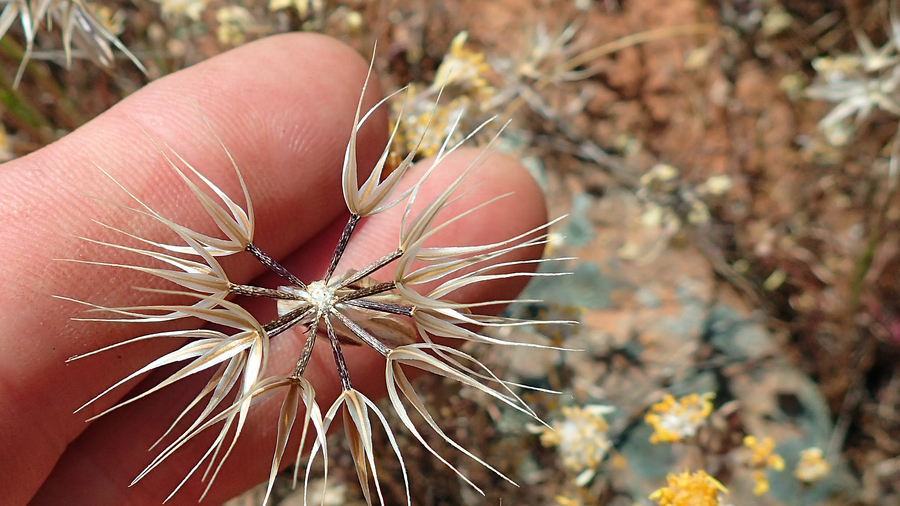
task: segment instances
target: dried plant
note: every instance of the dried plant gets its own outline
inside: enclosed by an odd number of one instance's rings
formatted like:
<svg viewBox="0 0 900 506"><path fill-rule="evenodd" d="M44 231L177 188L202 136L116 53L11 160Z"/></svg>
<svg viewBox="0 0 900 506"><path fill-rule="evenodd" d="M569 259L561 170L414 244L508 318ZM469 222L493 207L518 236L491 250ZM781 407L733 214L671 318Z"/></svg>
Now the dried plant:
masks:
<svg viewBox="0 0 900 506"><path fill-rule="evenodd" d="M35 39L34 27L36 23L33 20L31 6L27 0L0 0L0 5L5 5L1 13L0 11L0 39L4 36L14 24L18 17L21 24L26 43L24 56L15 79L15 85L18 85L24 68L32 53Z"/></svg>
<svg viewBox="0 0 900 506"><path fill-rule="evenodd" d="M96 11L89 0L0 0L0 5L6 4L0 15L0 39L4 36L18 17L22 27L26 48L14 82L17 87L23 75L24 69L31 57L39 28L43 23L50 29L55 22L60 28L67 69L71 66L73 51L73 42L94 63L104 68L112 68L114 64L113 47L117 48L131 60L144 74L148 72L137 58L118 38L107 25L102 16Z"/></svg>
<svg viewBox="0 0 900 506"><path fill-rule="evenodd" d="M487 157L489 146L454 182L416 214L412 210L423 183L462 142L451 144L449 135L423 177L408 189L394 196L401 179L410 169L417 149L412 149L392 172L385 173L390 141L366 180L358 182L357 133L372 111L363 115L361 97L343 162L343 195L350 216L322 278L312 282L302 281L259 248L254 241L254 212L249 192L233 159L234 171L241 184L245 203L243 207L175 153L173 160L160 146L156 146L207 212L224 237L215 237L197 232L167 219L120 185L137 205L130 209L162 223L180 239L174 242L158 241L108 227L143 246L139 248L87 240L160 262L160 268L90 261L86 263L140 271L179 285L171 294L191 297L193 303L134 307L102 307L81 301L105 316L86 320L144 323L192 318L217 329L197 328L150 333L71 359L76 360L137 341L182 338L186 344L146 365L87 402L81 409L138 376L178 362L182 367L158 384L100 413L98 417L154 393L186 377L205 371L211 378L156 444L179 432L134 481L138 481L203 431L218 430L213 443L172 494L202 467L208 490L241 434L251 408L266 397L283 396L266 500L285 456L289 434L299 425L302 436L293 481L310 427L314 430L310 460L322 453L327 473L326 432L340 414L366 501L372 505L369 476L373 477L379 501L384 504L374 458L373 427L382 426L407 476L392 428L376 404L352 386L342 347L366 344L387 359L385 375L390 401L403 424L427 449L448 466L454 467L427 444L409 415L407 402L445 442L507 479L441 430L407 376L410 367L453 379L536 419L535 413L515 394L510 383L502 381L473 356L446 345L447 339L496 344L513 344L488 335L482 328L530 325L531 321L480 314L479 308L512 302L505 300L471 303L456 302L453 295L465 287L507 278L552 275L532 272L528 267L547 260L502 261L506 254L545 244L547 224L500 242L469 247L431 246L429 240L444 227L508 195L503 195L448 218L438 216L460 196L462 183ZM336 275L336 269L359 221L404 203L397 249L364 267ZM313 386L304 375L318 337L330 344L343 392L327 410L317 406ZM247 253L289 283L276 289L232 283L216 258ZM269 341L290 328L305 328L306 342L293 370L287 375L268 375ZM262 297L277 300L278 317L262 324L230 296ZM394 269L389 281L375 282L370 275L387 267Z"/></svg>
<svg viewBox="0 0 900 506"><path fill-rule="evenodd" d="M860 126L865 123L875 110L882 110L895 116L900 116L900 17L891 3L888 40L881 48L876 48L866 34L859 30L854 31L860 54L816 58L812 63L817 75L817 82L806 89L806 96L811 99L825 101L837 104L818 124L826 139L833 146L846 146L855 135Z"/></svg>

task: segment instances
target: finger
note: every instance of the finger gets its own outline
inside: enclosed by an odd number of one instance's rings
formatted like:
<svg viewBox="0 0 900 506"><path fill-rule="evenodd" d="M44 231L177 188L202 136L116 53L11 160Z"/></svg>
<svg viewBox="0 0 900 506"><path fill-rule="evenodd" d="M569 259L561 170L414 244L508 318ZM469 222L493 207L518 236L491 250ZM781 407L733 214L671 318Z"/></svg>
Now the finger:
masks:
<svg viewBox="0 0 900 506"><path fill-rule="evenodd" d="M123 237L90 222L94 219L155 239L173 240L172 236L155 237L161 224L103 201L85 197L84 193L138 207L97 165L165 217L196 230L215 234L214 225L142 129L166 151L170 147L233 197L242 193L225 151L206 126L204 117L240 166L257 210L258 235L271 255L281 256L309 239L344 208L340 190L340 165L366 69L364 61L347 46L314 34L266 38L150 84L98 118L49 147L3 166L0 172L0 243L5 247L0 269L0 399L0 462L16 471L0 473L0 487L8 504L24 504L49 472L66 445L85 428L85 413L71 414L86 400L160 354L160 342L137 345L98 364L82 361L66 364L66 358L154 330L149 326L70 322L72 316L83 316L83 308L51 297L61 295L109 306L148 304L159 295L132 291L132 285L148 286L147 277L130 271L56 261L63 258L125 263L134 260L132 255L79 240L74 235L120 243ZM375 157L385 139L382 115L361 131L361 151ZM229 271L235 282L244 282L263 270L253 259L235 259ZM95 412L117 401L113 396L99 400Z"/></svg>
<svg viewBox="0 0 900 506"><path fill-rule="evenodd" d="M55 504L64 497L67 504L100 506L118 504L144 505L159 504L196 464L211 443L217 427L193 441L131 488L126 486L157 454L143 451L159 437L199 389L203 381L174 385L158 394L105 416L96 422L72 445L34 501L34 505ZM530 176L515 162L506 157L494 156L472 176L463 189L475 188L441 215L445 220L494 196L512 191L514 195L461 220L434 237L434 245L468 245L489 243L508 238L542 224L546 218L542 196ZM271 462L281 397L277 396L254 407L240 439L203 504L217 504L265 479ZM342 268L359 268L397 247L400 215L404 209L399 207L368 219L352 239L342 262ZM344 220L340 218L310 242L310 247L299 250L284 260L285 266L301 275L322 275ZM361 347L344 347L353 384L372 398L384 392L384 361L377 353ZM326 409L340 392L339 383L328 342L320 342L305 376L315 384L319 405ZM445 189L476 157L472 152L461 152L449 158L424 186L420 198L423 204ZM273 339L271 355L275 360L269 370L274 373L287 373L299 355L305 337L298 331L284 333ZM458 299L462 302L512 298L522 286L521 280L505 280L499 283L475 285ZM166 504L177 505L196 504L206 485L195 476ZM512 261L540 256L540 248L520 251L502 259ZM283 464L291 463L298 442L293 440ZM261 279L261 284L269 286L278 279Z"/></svg>

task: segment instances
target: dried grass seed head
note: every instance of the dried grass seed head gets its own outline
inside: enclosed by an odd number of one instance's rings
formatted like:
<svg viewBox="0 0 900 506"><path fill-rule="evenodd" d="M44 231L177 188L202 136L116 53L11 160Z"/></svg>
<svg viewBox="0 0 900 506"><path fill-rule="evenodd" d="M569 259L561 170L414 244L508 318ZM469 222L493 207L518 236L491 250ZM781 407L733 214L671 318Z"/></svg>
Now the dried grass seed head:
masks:
<svg viewBox="0 0 900 506"><path fill-rule="evenodd" d="M401 178L411 166L415 151L403 157L403 163L390 175L384 172L390 141L366 181L357 184L357 132L372 111L363 114L360 98L342 168L343 194L350 216L322 279L307 282L301 280L254 244L254 214L249 191L233 159L229 155L244 194L243 207L182 158L156 146L217 227L221 237L207 235L167 219L123 187L137 207L121 206L165 225L179 241L150 239L119 230L121 237L140 243L140 247L99 243L160 262L158 269L92 261L100 266L137 270L176 284L180 291L163 292L193 298L194 304L107 308L85 302L92 310L110 313L109 321L150 322L189 317L227 330L196 329L149 333L75 358L83 358L119 346L143 340L187 338L189 342L134 372L85 404L89 405L139 375L174 363L187 362L180 369L141 395L124 400L102 414L152 394L180 380L205 371L212 377L156 444L168 438L196 406L200 411L187 427L164 448L135 480L140 480L197 435L218 425L219 432L206 453L176 488L176 492L206 461L207 492L238 439L253 405L276 394L283 396L270 472L267 498L287 448L287 441L303 401L302 440L311 422L316 431L311 458L322 452L327 465L324 434L340 412L344 414L345 431L367 502L373 504L368 477L373 476L379 501L383 502L374 456L371 416L376 416L403 468L402 456L388 421L372 401L353 387L342 346L365 344L387 358L386 377L391 404L405 426L427 449L467 481L471 482L426 444L404 406L407 401L447 443L508 480L505 476L443 433L400 366L411 366L452 379L482 392L500 403L538 419L512 388L471 355L434 342L435 337L508 345L512 344L471 328L529 325L531 321L480 314L479 307L511 302L503 299L468 304L449 298L462 287L514 277L542 276L529 270L534 260L503 260L519 250L545 244L547 224L498 242L467 247L425 245L441 228L493 202L496 198L452 217L443 216L448 206L458 199L465 180L485 161L489 147L443 191L414 215L413 206L425 181L462 142L451 142L452 130L422 177L398 197L392 196ZM397 249L363 267L335 275L335 270L359 222L405 201ZM343 392L323 414L305 374L312 351L318 341L329 341ZM271 288L231 283L215 257L247 253L285 280L287 286ZM269 341L293 327L305 328L305 343L292 371L268 376ZM263 324L230 298L236 295L275 299L279 316ZM391 281L377 282L371 275L396 263ZM423 293L418 290L426 282L438 285Z"/></svg>
<svg viewBox="0 0 900 506"><path fill-rule="evenodd" d="M111 18L104 16L107 12L89 0L0 0L0 5L5 5L0 15L0 39L4 36L19 17L25 40L25 51L14 81L14 87L18 86L24 74L24 69L31 58L39 29L43 24L49 31L55 23L60 29L66 68L70 68L73 54L73 43L96 65L109 69L114 67L115 61L114 49L117 49L127 56L142 73L147 74L147 70L140 61L118 38L115 15Z"/></svg>

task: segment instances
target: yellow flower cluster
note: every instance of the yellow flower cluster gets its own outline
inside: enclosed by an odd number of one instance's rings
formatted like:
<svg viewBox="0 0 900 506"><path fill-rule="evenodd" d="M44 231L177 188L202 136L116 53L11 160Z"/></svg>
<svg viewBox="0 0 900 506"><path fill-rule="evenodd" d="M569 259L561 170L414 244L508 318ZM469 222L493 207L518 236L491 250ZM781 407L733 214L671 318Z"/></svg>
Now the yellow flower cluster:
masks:
<svg viewBox="0 0 900 506"><path fill-rule="evenodd" d="M800 481L807 483L812 483L821 479L830 472L830 465L824 458L823 452L820 448L812 447L801 451L800 459L794 472L794 476Z"/></svg>
<svg viewBox="0 0 900 506"><path fill-rule="evenodd" d="M766 493L769 489L769 484L765 472L766 469L772 469L781 472L784 468L784 462L781 456L774 452L775 445L774 440L770 437L765 437L761 441L753 436L746 436L743 441L744 445L752 451L749 461L750 468L754 469L753 476L755 484L753 492L756 495L761 495Z"/></svg>
<svg viewBox="0 0 900 506"><path fill-rule="evenodd" d="M650 495L649 499L655 501L661 506L717 506L721 503L719 494L729 492L720 482L702 470L692 473L686 470L679 475L669 474L667 478L667 486L657 490Z"/></svg>
<svg viewBox="0 0 900 506"><path fill-rule="evenodd" d="M478 125L466 124L484 110L484 105L496 93L485 76L492 70L485 60L484 54L466 49L467 32L461 32L453 40L431 84L410 83L405 100L394 100L392 104L393 121L400 120L400 127L393 138L388 167L396 167L402 160L400 153L415 153L417 159L435 155L447 138L449 148L463 139L462 131L473 131ZM436 104L432 98L442 92L442 100Z"/></svg>
<svg viewBox="0 0 900 506"><path fill-rule="evenodd" d="M653 405L645 418L646 423L652 427L654 431L650 438L651 443L663 442L667 443L676 442L696 435L699 428L703 426L712 412L713 406L711 401L714 397L714 393L706 393L701 395L693 394L682 397L676 401L672 395L666 395L663 401Z"/></svg>
<svg viewBox="0 0 900 506"><path fill-rule="evenodd" d="M456 35L451 43L449 52L445 56L436 73L431 89L435 91L444 88L459 86L465 91L474 93L479 101L492 97L495 91L486 78L491 69L485 60L485 54L465 49L465 43L469 34L464 31Z"/></svg>
<svg viewBox="0 0 900 506"><path fill-rule="evenodd" d="M562 407L563 418L553 423L551 428L541 428L541 442L545 447L555 446L564 465L571 470L579 473L575 483L580 486L586 485L593 477L611 445L607 435L608 425L603 415L610 413L614 408L602 405L588 405L584 407Z"/></svg>
<svg viewBox="0 0 900 506"><path fill-rule="evenodd" d="M458 127L451 135L450 130L461 116L465 115L469 106L469 99L465 97L457 97L445 104L436 104L423 100L410 99L411 104L403 104L401 100L392 104L392 112L395 120L400 119L400 126L393 140L391 152L395 155L391 165L395 166L400 163L399 153L409 153L415 151L417 157L422 158L435 155L450 134L448 148L463 140L463 135ZM418 97L421 88L414 83L409 85L408 93L410 97Z"/></svg>

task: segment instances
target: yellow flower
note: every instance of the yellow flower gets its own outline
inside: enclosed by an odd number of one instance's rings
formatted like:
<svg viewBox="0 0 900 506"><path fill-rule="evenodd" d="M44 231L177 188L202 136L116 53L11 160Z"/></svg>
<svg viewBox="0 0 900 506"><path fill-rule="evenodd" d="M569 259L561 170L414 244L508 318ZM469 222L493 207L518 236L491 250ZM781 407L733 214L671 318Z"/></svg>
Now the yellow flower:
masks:
<svg viewBox="0 0 900 506"><path fill-rule="evenodd" d="M745 446L752 450L750 465L754 467L765 468L770 468L779 471L784 470L784 462L781 456L774 452L775 445L774 440L770 437L766 437L759 441L755 436L746 436L743 441Z"/></svg>
<svg viewBox="0 0 900 506"><path fill-rule="evenodd" d="M762 470L757 470L752 473L752 477L754 482L753 494L759 496L765 494L769 489L769 483L767 478L765 474Z"/></svg>
<svg viewBox="0 0 900 506"><path fill-rule="evenodd" d="M603 416L613 411L612 407L601 405L588 405L584 407L562 407L563 419L553 423L552 428L542 427L540 441L545 447L556 446L563 464L571 470L579 473L575 483L581 486L586 485L594 475L598 466L602 461L611 445L607 435L608 425Z"/></svg>
<svg viewBox="0 0 900 506"><path fill-rule="evenodd" d="M656 501L661 506L716 506L720 504L719 494L729 492L721 483L702 470L690 473L686 470L679 475L669 474L667 478L667 487L660 488L650 495L649 499Z"/></svg>
<svg viewBox="0 0 900 506"><path fill-rule="evenodd" d="M441 64L438 68L431 89L436 90L453 85L457 85L468 91L474 91L481 99L488 98L494 94L494 90L484 76L490 71L490 66L486 63L484 54L468 50L464 46L468 36L467 32L463 31L456 35L451 43L449 52L445 56Z"/></svg>
<svg viewBox="0 0 900 506"><path fill-rule="evenodd" d="M664 400L652 406L645 418L646 423L650 425L654 431L650 439L651 443L668 442L676 442L686 438L695 436L700 427L704 425L713 408L711 400L715 397L713 393L706 393L701 395L693 394L680 398L677 402L672 395L666 395Z"/></svg>
<svg viewBox="0 0 900 506"><path fill-rule="evenodd" d="M436 104L416 99L410 103L405 103L401 100L392 104L392 113L395 123L399 121L399 127L392 140L392 159L390 165L395 167L402 160L401 153L415 153L416 158L425 158L436 154L449 136L449 146L453 146L463 140L464 136L457 126L458 121L465 117L471 101L467 97L461 96L450 100L445 104ZM408 96L416 97L422 88L414 83L409 85Z"/></svg>
<svg viewBox="0 0 900 506"><path fill-rule="evenodd" d="M769 484L766 476L764 472L767 469L773 469L779 471L784 470L784 461L780 455L774 453L775 443L771 437L765 437L761 441L753 436L746 436L743 441L744 445L752 451L748 464L751 468L756 470L753 473L753 479L755 484L753 492L756 495L761 495L766 493L769 489Z"/></svg>
<svg viewBox="0 0 900 506"><path fill-rule="evenodd" d="M822 450L816 447L812 447L801 451L801 456L793 475L799 480L806 483L811 483L821 479L830 472L830 464L824 459Z"/></svg>

